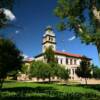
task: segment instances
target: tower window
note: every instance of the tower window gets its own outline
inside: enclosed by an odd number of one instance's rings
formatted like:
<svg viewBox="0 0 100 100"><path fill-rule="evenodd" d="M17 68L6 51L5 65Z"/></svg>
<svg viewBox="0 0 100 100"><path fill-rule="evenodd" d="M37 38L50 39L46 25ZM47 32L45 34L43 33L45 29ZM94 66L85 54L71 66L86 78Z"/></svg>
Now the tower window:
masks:
<svg viewBox="0 0 100 100"><path fill-rule="evenodd" d="M50 36L49 39L50 40L51 40Z"/></svg>
<svg viewBox="0 0 100 100"><path fill-rule="evenodd" d="M51 37L49 37L49 41L53 41L53 38Z"/></svg>
<svg viewBox="0 0 100 100"><path fill-rule="evenodd" d="M51 36L51 41L53 41L53 38Z"/></svg>

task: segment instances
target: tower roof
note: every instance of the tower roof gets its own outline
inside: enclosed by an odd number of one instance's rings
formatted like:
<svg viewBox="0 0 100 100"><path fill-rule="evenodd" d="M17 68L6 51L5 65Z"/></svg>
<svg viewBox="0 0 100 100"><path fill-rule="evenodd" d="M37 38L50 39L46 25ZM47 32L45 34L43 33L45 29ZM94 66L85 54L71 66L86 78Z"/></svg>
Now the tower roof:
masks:
<svg viewBox="0 0 100 100"><path fill-rule="evenodd" d="M51 27L50 25L46 27L45 32L43 36L50 35L51 36L55 36L55 33L53 31L52 25Z"/></svg>
<svg viewBox="0 0 100 100"><path fill-rule="evenodd" d="M53 30L52 26L48 25L45 30L45 31L48 30Z"/></svg>

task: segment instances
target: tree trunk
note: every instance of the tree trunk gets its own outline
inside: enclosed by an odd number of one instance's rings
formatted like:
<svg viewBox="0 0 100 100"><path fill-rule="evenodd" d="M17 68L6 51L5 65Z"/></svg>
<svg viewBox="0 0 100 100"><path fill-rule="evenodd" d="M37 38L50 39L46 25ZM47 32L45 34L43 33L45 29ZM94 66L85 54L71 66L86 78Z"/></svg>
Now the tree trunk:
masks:
<svg viewBox="0 0 100 100"><path fill-rule="evenodd" d="M85 78L85 83L87 86L87 78Z"/></svg>

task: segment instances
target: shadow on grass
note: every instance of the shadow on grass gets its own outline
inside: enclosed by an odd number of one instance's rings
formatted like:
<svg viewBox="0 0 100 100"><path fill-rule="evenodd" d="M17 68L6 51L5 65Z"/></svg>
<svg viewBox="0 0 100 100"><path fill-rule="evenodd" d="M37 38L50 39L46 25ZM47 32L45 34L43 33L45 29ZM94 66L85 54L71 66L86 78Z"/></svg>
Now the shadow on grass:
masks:
<svg viewBox="0 0 100 100"><path fill-rule="evenodd" d="M20 87L6 88L2 88L1 92L2 90L2 92L5 91L14 92L18 92L31 93L31 92L38 93L44 93L48 91L51 92L51 91L55 91L57 90L52 87L43 87L37 86L39 87Z"/></svg>
<svg viewBox="0 0 100 100"><path fill-rule="evenodd" d="M82 87L92 89L100 91L100 84L91 84L93 85L89 84L87 85L77 85L75 86Z"/></svg>
<svg viewBox="0 0 100 100"><path fill-rule="evenodd" d="M53 87L38 86L36 87L19 87L7 88L3 88L1 91L0 96L0 100L100 100L99 97L97 97L91 94L89 96L81 94L77 94L73 93L67 94L68 93L63 94L63 92L60 92ZM90 88L92 87L88 87L84 86L86 88Z"/></svg>

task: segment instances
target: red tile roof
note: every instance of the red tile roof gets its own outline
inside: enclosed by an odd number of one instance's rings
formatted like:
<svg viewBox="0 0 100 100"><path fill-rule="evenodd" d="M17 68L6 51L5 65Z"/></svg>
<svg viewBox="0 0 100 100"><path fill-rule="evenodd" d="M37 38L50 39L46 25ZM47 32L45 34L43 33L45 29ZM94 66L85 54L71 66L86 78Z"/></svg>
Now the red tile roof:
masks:
<svg viewBox="0 0 100 100"><path fill-rule="evenodd" d="M59 51L53 51L57 54L68 56L79 58L82 58L82 56L78 54L73 54L65 52Z"/></svg>
<svg viewBox="0 0 100 100"><path fill-rule="evenodd" d="M82 59L84 57L81 55L77 54L73 54L66 52L58 51L54 51L55 54L67 56L72 57L78 58ZM45 53L42 53L36 56L34 57L36 58L41 56ZM89 60L93 60L91 58L87 58Z"/></svg>

